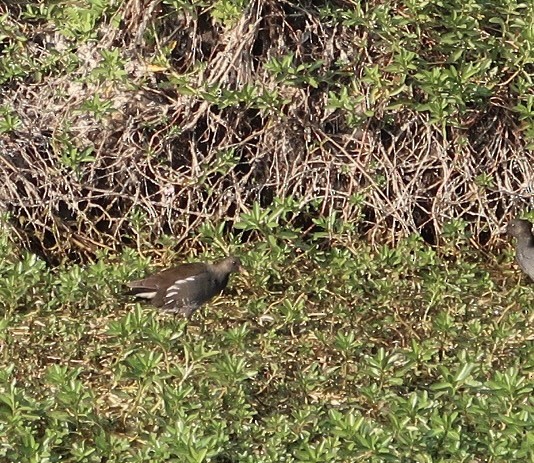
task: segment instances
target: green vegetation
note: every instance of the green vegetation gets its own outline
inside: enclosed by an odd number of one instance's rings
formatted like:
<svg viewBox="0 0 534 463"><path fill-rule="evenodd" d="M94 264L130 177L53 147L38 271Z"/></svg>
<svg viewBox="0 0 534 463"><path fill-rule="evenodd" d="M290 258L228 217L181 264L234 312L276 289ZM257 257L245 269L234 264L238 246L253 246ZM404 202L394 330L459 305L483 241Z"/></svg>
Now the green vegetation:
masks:
<svg viewBox="0 0 534 463"><path fill-rule="evenodd" d="M0 390L0 455L3 461L20 462L62 461L179 462L309 462L313 461L524 462L533 459L532 348L532 286L518 283L520 272L511 269L509 253L500 262L482 261L469 245L460 227L452 227L448 246L437 252L413 235L393 248L386 246L369 247L348 225L342 235L331 229L306 242L298 238L300 230L284 225L275 210L258 210L242 219L238 227L258 234L249 245L237 245L240 236L222 236L220 227L205 226L199 239L217 255L225 254L224 244L233 242L231 251L242 255L250 276L234 278L227 294L201 310L186 327L186 321L126 301L117 294L125 280L144 271L149 263L134 252L99 256L98 262L84 266L66 265L52 270L32 254L19 255L5 231L1 236L0 296L3 302Z"/></svg>
<svg viewBox="0 0 534 463"><path fill-rule="evenodd" d="M532 286L512 264L498 231L517 210L530 204L534 161L534 3L511 0L367 1L170 0L142 2L81 0L58 2L8 2L0 7L0 434L1 463L86 462L287 463L308 462L522 463L534 461ZM189 323L123 298L121 285L151 268L184 260L209 260L231 254L239 255L251 275L234 277L225 295L200 310Z"/></svg>

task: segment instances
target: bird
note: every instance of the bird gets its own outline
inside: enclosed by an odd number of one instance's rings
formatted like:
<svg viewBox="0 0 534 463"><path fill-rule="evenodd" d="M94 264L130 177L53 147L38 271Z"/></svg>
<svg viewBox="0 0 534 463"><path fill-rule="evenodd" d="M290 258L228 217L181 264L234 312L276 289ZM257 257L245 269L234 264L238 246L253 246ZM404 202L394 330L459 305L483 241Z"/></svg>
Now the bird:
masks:
<svg viewBox="0 0 534 463"><path fill-rule="evenodd" d="M507 234L517 239L516 248L516 259L521 269L534 281L534 236L532 232L532 225L529 221L522 219L513 219L508 225L506 230Z"/></svg>
<svg viewBox="0 0 534 463"><path fill-rule="evenodd" d="M227 286L230 274L234 272L245 272L239 258L231 256L213 264L207 263L185 263L173 268L167 269L139 280L132 281L127 284L130 290L125 293L139 298L149 300L151 304L167 312L180 313L189 319L198 308L218 294Z"/></svg>

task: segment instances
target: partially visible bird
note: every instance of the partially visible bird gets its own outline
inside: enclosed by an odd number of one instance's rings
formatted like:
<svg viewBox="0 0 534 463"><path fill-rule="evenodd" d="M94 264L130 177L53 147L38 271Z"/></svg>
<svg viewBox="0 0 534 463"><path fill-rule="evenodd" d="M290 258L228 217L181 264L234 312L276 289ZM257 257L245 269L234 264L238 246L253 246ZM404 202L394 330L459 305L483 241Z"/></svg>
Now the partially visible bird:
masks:
<svg viewBox="0 0 534 463"><path fill-rule="evenodd" d="M516 260L521 268L530 278L534 280L534 236L532 232L532 225L529 221L522 219L513 219L508 225L506 230L508 235L515 237L517 239L516 250Z"/></svg>
<svg viewBox="0 0 534 463"><path fill-rule="evenodd" d="M202 263L187 263L160 272L143 279L133 281L128 284L129 290L126 294L149 300L155 306L165 311L180 313L189 318L203 304L219 293L227 286L230 274L234 272L242 272L243 268L238 257L228 257L214 264Z"/></svg>

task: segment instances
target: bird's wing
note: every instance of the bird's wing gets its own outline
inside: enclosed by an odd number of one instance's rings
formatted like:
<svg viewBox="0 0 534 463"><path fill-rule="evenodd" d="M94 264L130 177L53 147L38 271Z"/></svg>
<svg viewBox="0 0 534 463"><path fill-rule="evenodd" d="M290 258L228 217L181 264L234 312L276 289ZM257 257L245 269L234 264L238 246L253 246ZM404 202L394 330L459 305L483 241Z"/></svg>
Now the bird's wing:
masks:
<svg viewBox="0 0 534 463"><path fill-rule="evenodd" d="M208 299L213 296L213 278L208 272L204 271L181 278L175 278L172 284L166 290L162 302L162 308L165 310L178 310L185 313L188 311L192 312Z"/></svg>
<svg viewBox="0 0 534 463"><path fill-rule="evenodd" d="M534 280L534 249L529 247L525 249L517 248L517 261L522 269L530 278Z"/></svg>
<svg viewBox="0 0 534 463"><path fill-rule="evenodd" d="M206 267L205 264L199 263L191 263L189 264L184 264L176 268L167 269L142 279L132 281L128 283L128 287L134 290L138 289L143 290L151 290L156 291L163 287L167 286L179 279L184 279L189 277L193 277L206 271Z"/></svg>

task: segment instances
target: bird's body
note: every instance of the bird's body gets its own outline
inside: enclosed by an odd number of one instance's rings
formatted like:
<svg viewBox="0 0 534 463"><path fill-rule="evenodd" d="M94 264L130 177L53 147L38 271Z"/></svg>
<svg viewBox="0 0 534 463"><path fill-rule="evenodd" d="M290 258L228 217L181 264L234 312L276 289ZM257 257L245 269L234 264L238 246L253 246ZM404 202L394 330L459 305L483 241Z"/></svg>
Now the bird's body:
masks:
<svg viewBox="0 0 534 463"><path fill-rule="evenodd" d="M133 281L128 284L130 289L127 294L148 300L155 306L165 311L182 313L189 318L196 309L222 291L227 285L230 273L242 270L241 264L238 258L230 257L214 264L198 263L191 263L183 264L177 267L165 270L140 280Z"/></svg>
<svg viewBox="0 0 534 463"><path fill-rule="evenodd" d="M516 260L521 268L530 278L534 280L534 236L532 232L532 225L529 221L521 219L514 219L507 225L507 233L517 239L516 250Z"/></svg>

